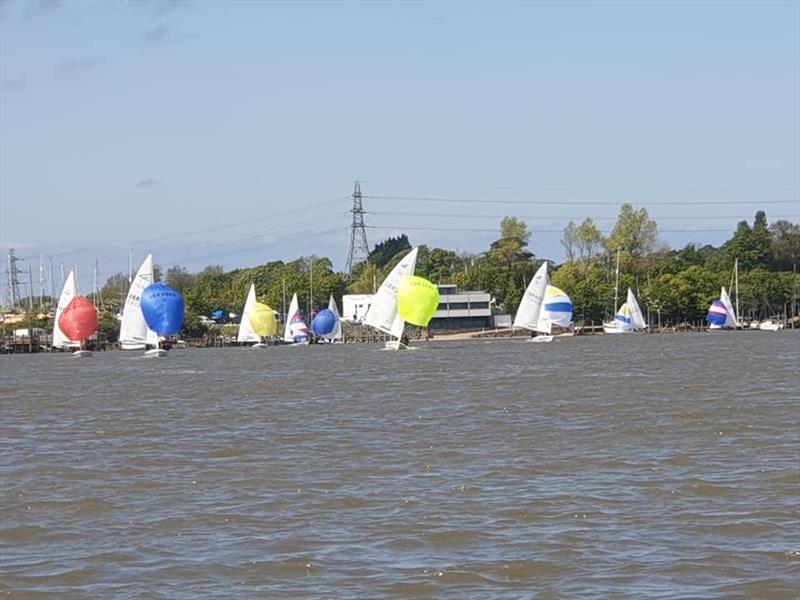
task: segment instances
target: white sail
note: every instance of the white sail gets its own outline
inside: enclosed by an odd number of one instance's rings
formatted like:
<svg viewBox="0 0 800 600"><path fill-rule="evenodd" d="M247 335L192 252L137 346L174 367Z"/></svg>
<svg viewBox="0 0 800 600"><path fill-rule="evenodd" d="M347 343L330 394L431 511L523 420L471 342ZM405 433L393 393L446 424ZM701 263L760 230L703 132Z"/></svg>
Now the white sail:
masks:
<svg viewBox="0 0 800 600"><path fill-rule="evenodd" d="M531 330L549 334L550 332L550 323L542 308L548 281L547 264L545 261L538 270L528 286L520 303L513 323L514 327L522 327Z"/></svg>
<svg viewBox="0 0 800 600"><path fill-rule="evenodd" d="M630 287L627 292L627 304L629 308L633 327L634 330L644 330L647 326L642 311Z"/></svg>
<svg viewBox="0 0 800 600"><path fill-rule="evenodd" d="M237 342L259 342L260 338L255 332L250 321L250 313L252 308L256 301L256 294L254 284L251 284L242 313L237 338Z"/></svg>
<svg viewBox="0 0 800 600"><path fill-rule="evenodd" d="M308 340L309 330L302 317L299 310L299 304L296 292L292 298L286 318L284 337L285 342L293 343L304 342Z"/></svg>
<svg viewBox="0 0 800 600"><path fill-rule="evenodd" d="M334 328L330 333L325 336L327 339L334 340L340 340L343 338L341 320L338 308L333 295L331 295L329 300L329 304L328 309L334 314L336 318L336 322Z"/></svg>
<svg viewBox="0 0 800 600"><path fill-rule="evenodd" d="M738 327L738 318L732 304L728 293L724 285L721 290L720 299L726 309L728 317L724 326L734 328Z"/></svg>
<svg viewBox="0 0 800 600"><path fill-rule="evenodd" d="M74 271L71 270L66 280L61 292L55 313L52 345L57 348L72 347L80 347L80 343L69 340L59 327L59 319L63 311L77 294L77 285Z"/></svg>
<svg viewBox="0 0 800 600"><path fill-rule="evenodd" d="M130 286L123 311L119 338L120 348L124 350L134 350L143 349L148 345L158 345L158 334L150 329L148 327L140 306L141 295L144 289L155 281L153 268L152 255L148 255L143 262L136 274Z"/></svg>
<svg viewBox="0 0 800 600"><path fill-rule="evenodd" d="M383 282L373 297L370 306L364 319L364 323L382 332L399 339L402 337L405 323L398 313L397 306L397 290L401 277L414 274L418 250L416 246L395 266Z"/></svg>

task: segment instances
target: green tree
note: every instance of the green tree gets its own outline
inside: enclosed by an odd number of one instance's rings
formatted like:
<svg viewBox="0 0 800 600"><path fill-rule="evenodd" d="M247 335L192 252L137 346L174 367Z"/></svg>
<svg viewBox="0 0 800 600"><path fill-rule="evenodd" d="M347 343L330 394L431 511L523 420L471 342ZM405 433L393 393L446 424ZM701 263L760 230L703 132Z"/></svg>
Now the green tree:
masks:
<svg viewBox="0 0 800 600"><path fill-rule="evenodd" d="M609 261L613 260L613 256L619 250L623 270L643 273L641 259L654 250L657 243L657 223L649 217L648 211L644 208L635 210L631 204L625 203L621 207L616 223L610 235L605 242L606 248L609 252Z"/></svg>
<svg viewBox="0 0 800 600"><path fill-rule="evenodd" d="M369 253L368 261L382 268L386 266L389 262L399 254L405 254L412 248L406 234L395 237L391 237L376 245L374 249Z"/></svg>
<svg viewBox="0 0 800 600"><path fill-rule="evenodd" d="M775 270L783 270L788 271L797 270L800 263L800 225L784 220L779 220L771 225L772 239L772 254L773 258L771 267Z"/></svg>

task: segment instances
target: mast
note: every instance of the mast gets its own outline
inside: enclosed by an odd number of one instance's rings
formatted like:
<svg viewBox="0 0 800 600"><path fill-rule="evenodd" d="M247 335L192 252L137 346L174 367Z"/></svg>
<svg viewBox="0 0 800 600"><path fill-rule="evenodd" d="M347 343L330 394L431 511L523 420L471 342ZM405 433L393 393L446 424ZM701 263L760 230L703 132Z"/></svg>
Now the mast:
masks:
<svg viewBox="0 0 800 600"><path fill-rule="evenodd" d="M43 301L44 295L44 273L43 260L43 256L40 252L39 259L39 308L42 312L44 305Z"/></svg>
<svg viewBox="0 0 800 600"><path fill-rule="evenodd" d="M735 282L735 297L736 321L737 321L736 325L738 326L738 322L740 318L738 282L738 257L735 260L734 272Z"/></svg>
<svg viewBox="0 0 800 600"><path fill-rule="evenodd" d="M618 305L619 277L620 255L620 247L617 250L616 264L615 277L615 285L614 308L614 315L617 315Z"/></svg>
<svg viewBox="0 0 800 600"><path fill-rule="evenodd" d="M309 304L308 308L307 319L311 319L311 315L313 307L313 255L310 260L309 271L309 279L310 277L309 286Z"/></svg>
<svg viewBox="0 0 800 600"><path fill-rule="evenodd" d="M286 323L287 316L286 313L286 289L285 278L283 278L282 281L283 303L283 305L282 310L284 323Z"/></svg>
<svg viewBox="0 0 800 600"><path fill-rule="evenodd" d="M51 256L49 259L49 276L51 304L56 301L55 300L54 278L53 273L53 261Z"/></svg>
<svg viewBox="0 0 800 600"><path fill-rule="evenodd" d="M34 294L33 290L32 269L30 263L29 264L28 273L29 277L28 294L28 300L29 312L33 313L33 294Z"/></svg>
<svg viewBox="0 0 800 600"><path fill-rule="evenodd" d="M129 287L132 283L132 262L133 252L131 248L129 251L129 275L128 279L129 283Z"/></svg>

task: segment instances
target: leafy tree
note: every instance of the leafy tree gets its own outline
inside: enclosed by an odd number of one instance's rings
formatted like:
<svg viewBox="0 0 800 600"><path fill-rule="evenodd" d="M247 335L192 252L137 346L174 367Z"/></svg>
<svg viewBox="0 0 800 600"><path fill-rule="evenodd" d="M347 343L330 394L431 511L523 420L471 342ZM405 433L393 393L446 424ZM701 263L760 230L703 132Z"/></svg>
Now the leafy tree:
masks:
<svg viewBox="0 0 800 600"><path fill-rule="evenodd" d="M173 266L166 271L165 280L166 284L177 290L178 292L182 294L194 284L197 276L188 272L184 267L177 266Z"/></svg>
<svg viewBox="0 0 800 600"><path fill-rule="evenodd" d="M800 262L800 225L784 220L779 220L771 225L772 239L772 254L773 258L772 265L773 270L786 270L784 271L796 270Z"/></svg>
<svg viewBox="0 0 800 600"><path fill-rule="evenodd" d="M723 245L723 251L725 255L728 269L732 268L735 260L738 260L740 270L747 271L759 267L765 267L770 264L772 257L772 250L773 236L767 225L766 214L762 211L758 211L755 216L753 228L745 221L741 221L738 225L736 231L731 239Z"/></svg>
<svg viewBox="0 0 800 600"><path fill-rule="evenodd" d="M368 262L372 263L382 268L388 264L397 254L410 252L411 246L406 233L396 237L391 237L375 246L368 256Z"/></svg>
<svg viewBox="0 0 800 600"><path fill-rule="evenodd" d="M621 206L617 221L609 237L604 243L611 256L620 250L622 268L627 271L642 272L641 265L641 259L656 248L657 240L657 223L649 217L648 211L644 208L635 210L631 204L626 203Z"/></svg>

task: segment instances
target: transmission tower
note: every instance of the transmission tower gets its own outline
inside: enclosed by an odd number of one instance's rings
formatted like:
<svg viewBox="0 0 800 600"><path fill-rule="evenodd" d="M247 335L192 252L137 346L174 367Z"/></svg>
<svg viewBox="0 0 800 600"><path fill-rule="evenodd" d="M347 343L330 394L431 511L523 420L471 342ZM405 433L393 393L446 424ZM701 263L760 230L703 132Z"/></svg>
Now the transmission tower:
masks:
<svg viewBox="0 0 800 600"><path fill-rule="evenodd" d="M354 185L353 197L352 218L350 241L348 254L345 269L348 274L352 274L352 270L355 265L368 259L369 251L364 220L364 216L365 212L363 208L360 182L356 181Z"/></svg>
<svg viewBox="0 0 800 600"><path fill-rule="evenodd" d="M20 300L20 295L18 275L22 272L17 268L16 264L19 259L14 254L13 249L9 249L8 253L7 272L8 288L7 295L8 305L12 308L16 306Z"/></svg>

